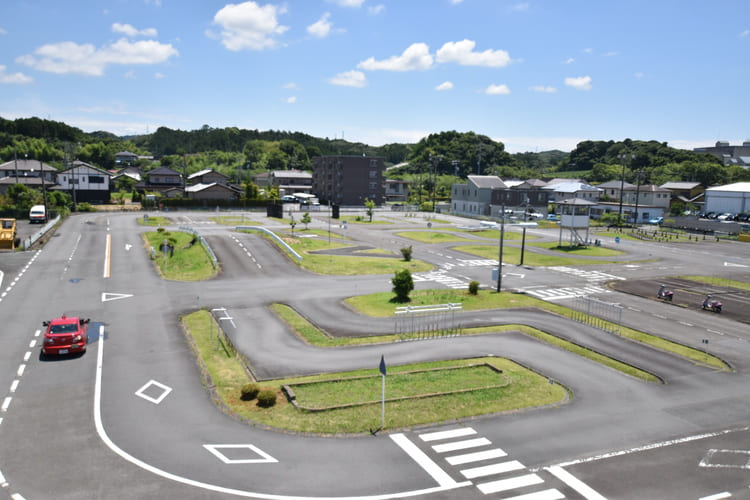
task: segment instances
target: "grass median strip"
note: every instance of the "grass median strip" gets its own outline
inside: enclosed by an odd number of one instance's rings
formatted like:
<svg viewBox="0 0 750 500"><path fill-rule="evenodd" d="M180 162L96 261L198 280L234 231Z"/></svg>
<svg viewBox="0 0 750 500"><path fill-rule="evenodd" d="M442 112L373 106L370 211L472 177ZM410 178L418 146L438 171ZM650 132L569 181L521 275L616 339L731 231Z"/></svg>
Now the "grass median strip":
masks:
<svg viewBox="0 0 750 500"><path fill-rule="evenodd" d="M217 345L215 322L208 311L201 310L182 317L183 327L195 350L206 378L221 405L235 415L260 424L294 431L324 434L359 434L380 427L381 408L378 404L382 381L377 368L365 370L263 381L260 386L277 391L278 403L270 408L259 408L255 401L240 400L240 390L249 380L238 358ZM394 366L389 366L386 381L386 428L391 429L453 420L487 414L564 403L569 397L567 390L558 384L551 384L545 377L504 358L486 357ZM282 396L281 386L286 385L297 387L306 383L317 383L309 397L315 397L316 404L333 404L334 408L323 411L305 411L296 408Z"/></svg>

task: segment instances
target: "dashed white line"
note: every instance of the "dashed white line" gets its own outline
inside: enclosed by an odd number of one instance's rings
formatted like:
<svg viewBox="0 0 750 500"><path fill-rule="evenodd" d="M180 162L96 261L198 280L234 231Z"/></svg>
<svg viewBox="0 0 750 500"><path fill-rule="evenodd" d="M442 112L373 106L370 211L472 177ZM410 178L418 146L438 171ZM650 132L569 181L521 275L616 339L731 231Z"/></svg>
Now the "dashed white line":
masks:
<svg viewBox="0 0 750 500"><path fill-rule="evenodd" d="M720 493L719 493L703 497L702 497L698 500L721 500L732 497L731 493L727 492L722 492Z"/></svg>
<svg viewBox="0 0 750 500"><path fill-rule="evenodd" d="M20 377L22 377L25 370L26 366L25 364L20 364L17 371L17 376Z"/></svg>
<svg viewBox="0 0 750 500"><path fill-rule="evenodd" d="M16 378L11 384L10 389L10 393L15 393L15 392L17 389L19 382L18 378L17 380Z"/></svg>
<svg viewBox="0 0 750 500"><path fill-rule="evenodd" d="M12 400L12 397L9 396L5 398L1 406L0 407L0 411L5 412L7 412L8 408L9 407Z"/></svg>
<svg viewBox="0 0 750 500"><path fill-rule="evenodd" d="M2 487L4 488L8 486L8 484L3 475L1 471L0 472L0 487Z"/></svg>
<svg viewBox="0 0 750 500"><path fill-rule="evenodd" d="M36 345L37 341L34 339L32 339L29 344L29 348L34 348Z"/></svg>
<svg viewBox="0 0 750 500"><path fill-rule="evenodd" d="M32 354L32 352L31 351L27 351L24 356L24 362L28 362Z"/></svg>
<svg viewBox="0 0 750 500"><path fill-rule="evenodd" d="M693 324L681 321L678 322L678 323L684 326L691 327L695 326Z"/></svg>

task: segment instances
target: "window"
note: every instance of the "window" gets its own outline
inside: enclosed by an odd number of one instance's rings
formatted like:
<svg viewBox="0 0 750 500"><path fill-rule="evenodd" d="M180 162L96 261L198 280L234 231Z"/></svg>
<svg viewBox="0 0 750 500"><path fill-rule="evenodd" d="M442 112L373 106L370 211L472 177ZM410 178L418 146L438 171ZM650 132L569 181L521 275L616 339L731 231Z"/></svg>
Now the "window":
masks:
<svg viewBox="0 0 750 500"><path fill-rule="evenodd" d="M104 176L100 176L96 175L97 176L89 176L89 183L94 184L103 184L104 182Z"/></svg>
<svg viewBox="0 0 750 500"><path fill-rule="evenodd" d="M369 185L369 189L371 190L375 190L377 187L377 183L375 182L370 182Z"/></svg>
<svg viewBox="0 0 750 500"><path fill-rule="evenodd" d="M377 177L378 172L376 171L378 170L370 170L369 172L369 176L370 178L374 178Z"/></svg>

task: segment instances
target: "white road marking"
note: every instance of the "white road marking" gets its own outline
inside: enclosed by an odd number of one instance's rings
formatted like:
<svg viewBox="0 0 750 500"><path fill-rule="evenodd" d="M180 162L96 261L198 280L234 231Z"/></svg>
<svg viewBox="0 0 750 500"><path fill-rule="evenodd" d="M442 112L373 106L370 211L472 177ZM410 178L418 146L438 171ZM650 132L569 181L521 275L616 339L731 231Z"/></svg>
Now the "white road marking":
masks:
<svg viewBox="0 0 750 500"><path fill-rule="evenodd" d="M421 467L442 487L455 487L462 484L455 481L422 451L415 445L402 433L390 435L391 439L403 450ZM470 481L464 484L471 484Z"/></svg>
<svg viewBox="0 0 750 500"><path fill-rule="evenodd" d="M17 493L15 493L11 495L11 499L14 500L25 500L25 498L21 495Z"/></svg>
<svg viewBox="0 0 750 500"><path fill-rule="evenodd" d="M606 500L606 498L601 495L583 482L561 467L557 466L553 466L546 469L556 477L580 494L588 500Z"/></svg>
<svg viewBox="0 0 750 500"><path fill-rule="evenodd" d="M524 465L514 459L513 461L503 462L484 466L461 470L461 474L468 479L471 479L508 472L525 469Z"/></svg>
<svg viewBox="0 0 750 500"><path fill-rule="evenodd" d="M97 364L95 381L94 412L95 427L98 435L104 444L120 457L145 470L164 478L190 486L202 488L211 491L250 498L261 498L267 500L302 500L303 497L266 494L246 491L214 485L179 476L157 468L129 454L117 446L108 436L103 426L101 402L102 396L102 379L104 346L105 342L104 327L100 325L97 358ZM348 497L354 500L383 500L412 497L434 493L471 485L471 482L458 483L449 478L450 482L437 487L387 494L356 497ZM321 498L317 500L325 500Z"/></svg>
<svg viewBox="0 0 750 500"><path fill-rule="evenodd" d="M19 380L17 379L15 379L12 383L10 387L10 393L15 393L19 384Z"/></svg>
<svg viewBox="0 0 750 500"><path fill-rule="evenodd" d="M226 464L238 464L261 463L278 463L278 460L254 445L250 444L224 445L215 444L213 445L204 445L202 446ZM219 449L245 449L251 451L260 458L231 459L222 453Z"/></svg>
<svg viewBox="0 0 750 500"><path fill-rule="evenodd" d="M698 500L721 500L732 497L731 493L727 492L721 492L723 493L719 493L703 497L702 497Z"/></svg>
<svg viewBox="0 0 750 500"><path fill-rule="evenodd" d="M32 352L31 351L27 351L24 356L24 362L28 362L32 354Z"/></svg>
<svg viewBox="0 0 750 500"><path fill-rule="evenodd" d="M427 442L436 440L449 439L459 437L463 437L468 435L472 435L477 434L475 430L469 427L459 429L422 434L419 436L423 441Z"/></svg>
<svg viewBox="0 0 750 500"><path fill-rule="evenodd" d="M504 457L508 454L504 450L497 448L490 450L447 457L446 460L450 465L460 465L473 462Z"/></svg>
<svg viewBox="0 0 750 500"><path fill-rule="evenodd" d="M4 476L0 470L0 487L2 487L4 488L8 486L8 484L6 481Z"/></svg>
<svg viewBox="0 0 750 500"><path fill-rule="evenodd" d="M549 489L537 492L510 497L509 497L504 500L560 500L566 498L562 493L555 489Z"/></svg>
<svg viewBox="0 0 750 500"><path fill-rule="evenodd" d="M745 432L750 430L750 427L743 427L735 429L729 429L708 433L689 436L672 440L664 441L622 450L610 452L585 458L573 460L557 464L558 467L567 467L572 465L576 465L636 453L643 451L647 451L708 438L721 436L735 432Z"/></svg>
<svg viewBox="0 0 750 500"><path fill-rule="evenodd" d="M438 445L433 445L433 449L438 453L443 453L472 448L493 444L487 439L482 437L480 438L449 443Z"/></svg>
<svg viewBox="0 0 750 500"><path fill-rule="evenodd" d="M34 348L36 345L37 341L34 339L32 339L29 344L29 348Z"/></svg>
<svg viewBox="0 0 750 500"><path fill-rule="evenodd" d="M11 398L10 396L5 398L1 406L0 407L0 411L5 412L7 412L8 408L9 407L12 400L12 396Z"/></svg>
<svg viewBox="0 0 750 500"><path fill-rule="evenodd" d="M532 473L516 477L498 480L477 485L478 488L482 493L487 494L496 493L543 483L543 480L536 474Z"/></svg>
<svg viewBox="0 0 750 500"><path fill-rule="evenodd" d="M103 292L101 296L101 301L103 302L115 300L132 297L134 295L130 294L118 293L113 293Z"/></svg>
<svg viewBox="0 0 750 500"><path fill-rule="evenodd" d="M135 392L135 396L136 395L142 398L155 404L159 404L172 390L172 388L158 382L154 380L150 380ZM161 389L161 394L157 397L152 397L144 392L152 386L155 386Z"/></svg>
<svg viewBox="0 0 750 500"><path fill-rule="evenodd" d="M17 370L17 375L18 377L22 377L25 370L26 366L25 364L20 364Z"/></svg>

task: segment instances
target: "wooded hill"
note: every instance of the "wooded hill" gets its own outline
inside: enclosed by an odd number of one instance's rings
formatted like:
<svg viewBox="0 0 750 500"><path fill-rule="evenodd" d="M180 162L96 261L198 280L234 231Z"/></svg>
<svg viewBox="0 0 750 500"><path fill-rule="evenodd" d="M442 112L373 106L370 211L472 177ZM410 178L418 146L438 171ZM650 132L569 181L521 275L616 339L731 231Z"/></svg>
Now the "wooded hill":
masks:
<svg viewBox="0 0 750 500"><path fill-rule="evenodd" d="M234 127L214 128L205 125L198 130L186 131L161 127L151 134L123 137L102 131L88 133L64 123L32 117L13 120L0 119L0 162L12 160L14 156L39 159L60 168L73 159L79 159L105 169L114 168L114 155L121 151L129 151L155 160L142 160L139 165L146 170L160 165L184 168L188 174L208 167L245 179L252 173L266 170L311 169L312 157L322 155L353 155L384 156L388 165L409 163L401 168L389 170L389 178L412 178L418 175L431 174L448 182L471 174L498 175L504 178L576 177L595 183L621 178L624 160L626 181L634 183L640 174L640 183L661 183L669 181L694 181L708 185L750 180L750 172L740 167L725 167L717 157L674 148L656 141L583 141L570 153L559 151L531 152L512 154L505 151L504 144L473 132L447 131L429 135L415 144L390 144L378 147L339 139L319 138L299 132L246 130Z"/></svg>

